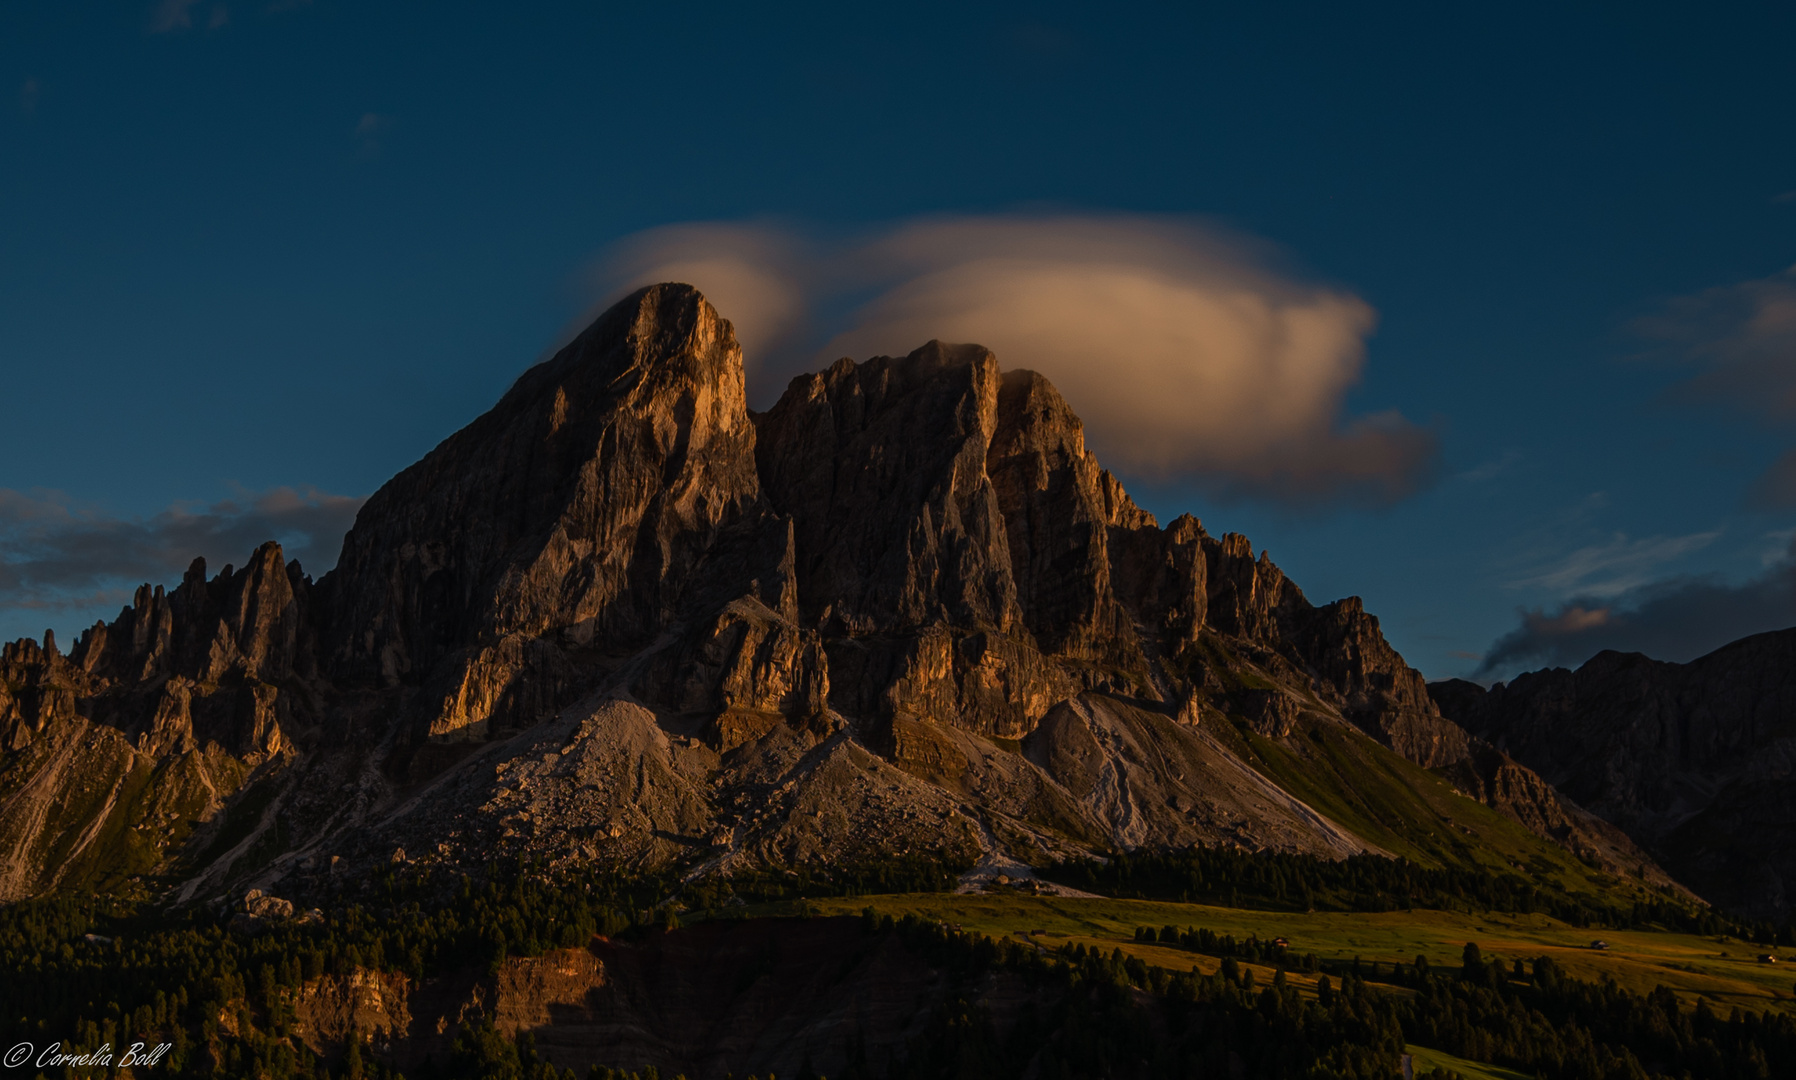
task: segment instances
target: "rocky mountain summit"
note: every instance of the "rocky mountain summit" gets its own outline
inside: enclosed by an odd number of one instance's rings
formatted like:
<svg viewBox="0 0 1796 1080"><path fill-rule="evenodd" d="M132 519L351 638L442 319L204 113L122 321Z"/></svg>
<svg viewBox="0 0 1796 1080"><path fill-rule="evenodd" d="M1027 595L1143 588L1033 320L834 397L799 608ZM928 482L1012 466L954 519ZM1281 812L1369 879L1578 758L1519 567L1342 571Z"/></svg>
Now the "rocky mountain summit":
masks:
<svg viewBox="0 0 1796 1080"><path fill-rule="evenodd" d="M93 626L64 656L52 640L14 642L0 658L0 897L151 882L188 899L251 886L306 891L398 862L480 866L495 858L690 866L695 874L759 865L850 865L915 855L1009 869L1068 854L1216 843L1338 856L1370 850L1440 862L1599 868L1662 885L1665 877L1627 838L1443 715L1355 597L1317 606L1242 535L1212 536L1189 515L1161 527L1085 449L1081 423L1050 383L975 346L930 342L906 357L848 361L797 379L767 413L749 410L733 328L690 286L660 284L622 300L552 359L525 372L497 405L381 488L362 508L335 569L314 583L272 543L211 579L198 561L174 591L144 588L114 622Z"/></svg>
<svg viewBox="0 0 1796 1080"><path fill-rule="evenodd" d="M1429 686L1444 713L1535 770L1566 794L1626 831L1683 882L1718 904L1759 917L1785 918L1796 898L1796 661L1796 629L1746 637L1687 664L1654 661L1642 655L1604 651L1574 671L1561 668L1529 673L1486 689L1458 679Z"/></svg>

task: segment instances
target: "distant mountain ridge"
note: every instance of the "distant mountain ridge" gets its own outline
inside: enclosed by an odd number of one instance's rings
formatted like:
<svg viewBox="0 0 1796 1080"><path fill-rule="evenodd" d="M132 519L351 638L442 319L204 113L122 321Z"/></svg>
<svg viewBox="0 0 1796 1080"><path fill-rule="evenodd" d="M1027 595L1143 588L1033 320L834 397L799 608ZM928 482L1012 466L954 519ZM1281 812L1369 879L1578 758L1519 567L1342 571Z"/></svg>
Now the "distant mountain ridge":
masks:
<svg viewBox="0 0 1796 1080"><path fill-rule="evenodd" d="M1575 671L1559 668L1529 673L1486 689L1459 679L1431 684L1430 691L1443 713L1528 766L1583 805L1627 831L1679 879L1720 905L1759 917L1784 919L1796 896L1796 628L1750 636L1685 664L1655 661L1637 653L1601 652Z"/></svg>
<svg viewBox="0 0 1796 1080"><path fill-rule="evenodd" d="M797 378L768 413L749 411L732 327L690 286L660 284L622 300L552 359L527 371L493 408L381 488L361 509L335 570L313 583L271 543L209 581L199 561L173 592L145 588L115 622L93 626L65 656L50 642L16 641L0 656L0 898L145 881L192 899L250 887L317 890L391 864L483 865L501 855L546 861L691 865L696 873L765 864L845 865L915 854L1006 867L1083 852L1218 843L1338 856L1364 851L1560 876L1596 873L1611 887L1669 881L1631 841L1444 717L1355 597L1317 607L1241 535L1211 536L1189 515L1161 528L1085 450L1080 421L1041 375L1007 371L982 347L938 343Z"/></svg>

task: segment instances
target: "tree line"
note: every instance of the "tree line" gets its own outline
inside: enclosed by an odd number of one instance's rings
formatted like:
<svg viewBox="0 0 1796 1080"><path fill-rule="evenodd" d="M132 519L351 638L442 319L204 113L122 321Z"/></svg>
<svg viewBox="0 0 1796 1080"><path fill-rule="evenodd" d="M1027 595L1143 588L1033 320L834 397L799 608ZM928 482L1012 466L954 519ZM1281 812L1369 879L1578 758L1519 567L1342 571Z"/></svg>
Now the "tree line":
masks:
<svg viewBox="0 0 1796 1080"><path fill-rule="evenodd" d="M1291 954L1274 943L1188 927L1140 928L1136 937L1224 958L1214 976L1155 968L1123 953L965 934L926 920L878 918L862 917L867 935L893 935L953 977L929 1012L925 1036L879 1070L851 1049L847 1077L1015 1076L1031 1060L1041 1077L1160 1076L1215 1080L1242 1075L1309 1080L1392 1076L1405 1041L1522 1070L1546 1080L1747 1080L1796 1075L1796 1021L1779 1014L1680 1010L1670 990L1637 995L1613 983L1570 980L1547 958L1505 966L1469 952L1460 968L1440 971L1425 964L1333 963ZM138 910L96 897L35 900L0 907L0 1043L62 1041L74 1046L173 1043L156 1073L171 1078L397 1077L358 1041L330 1061L318 1058L293 1033L295 991L325 976L375 969L419 978L472 969L496 970L507 958L586 944L596 934L627 939L674 931L683 919L736 917L751 899L944 887L956 869L916 862L813 875L775 871L684 886L670 876L605 873L550 881L537 867L491 868L485 879L387 876L315 920L273 921L246 929L240 916L221 909ZM1467 878L1378 859L1329 864L1301 857L1192 852L1058 867L1060 879L1120 895L1164 895L1168 889L1227 889L1262 902L1351 903L1518 897ZM452 1056L412 1080L569 1080L537 1055L527 1039L509 1039L486 1024L459 1031ZM974 989L995 972L1030 988L1016 1022L1003 1028L977 1007ZM1673 925L1702 913L1645 909L1625 915ZM1286 981L1286 970L1317 975L1315 994L1304 996ZM1239 959L1279 968L1265 987ZM629 1076L614 1062L600 1080Z"/></svg>
<svg viewBox="0 0 1796 1080"><path fill-rule="evenodd" d="M1219 847L1195 847L1177 852L1119 854L1107 860L1077 859L1058 862L1037 871L1045 879L1107 896L1163 900L1282 911L1389 911L1418 909L1541 913L1578 927L1661 928L1702 935L1729 934L1765 944L1796 945L1796 924L1756 923L1730 918L1709 908L1663 896L1648 901L1569 892L1513 873L1485 869L1431 868L1403 859L1364 854L1336 860L1295 853L1251 852Z"/></svg>

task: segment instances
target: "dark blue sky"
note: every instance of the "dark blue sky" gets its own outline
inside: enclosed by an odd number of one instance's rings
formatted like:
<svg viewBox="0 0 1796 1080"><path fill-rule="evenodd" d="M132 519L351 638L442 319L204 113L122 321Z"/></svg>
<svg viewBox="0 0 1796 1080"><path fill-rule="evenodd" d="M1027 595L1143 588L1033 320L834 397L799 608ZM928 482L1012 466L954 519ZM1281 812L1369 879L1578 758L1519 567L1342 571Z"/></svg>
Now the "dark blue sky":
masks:
<svg viewBox="0 0 1796 1080"><path fill-rule="evenodd" d="M1773 467L1796 442L1796 290L1796 10L1787 5L1413 6L1355 13L1334 5L944 7L223 3L0 5L0 637L77 628L116 610L128 579L177 580L189 547L240 563L258 531L281 533L315 574L330 564L345 507L484 409L597 299L606 251L640 230L684 222L754 222L813 237L878 234L924 215L1125 215L1132 221L1197 220L1274 245L1280 275L1361 299L1379 317L1343 416L1393 409L1438 438L1429 482L1377 507L1165 476L1130 485L1163 518L1189 508L1215 532L1244 531L1319 601L1360 593L1404 655L1432 678L1471 672L1505 638L1487 677L1620 645L1680 660L1749 631L1796 623L1787 570L1796 484Z"/></svg>

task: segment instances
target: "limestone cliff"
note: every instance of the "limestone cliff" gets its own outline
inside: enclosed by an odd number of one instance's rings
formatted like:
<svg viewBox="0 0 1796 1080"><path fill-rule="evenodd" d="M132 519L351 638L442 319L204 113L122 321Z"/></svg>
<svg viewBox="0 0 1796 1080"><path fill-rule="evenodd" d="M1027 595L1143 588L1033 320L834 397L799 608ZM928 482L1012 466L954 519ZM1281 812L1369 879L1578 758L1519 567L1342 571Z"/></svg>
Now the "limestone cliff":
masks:
<svg viewBox="0 0 1796 1080"><path fill-rule="evenodd" d="M336 568L319 587L328 600L327 664L343 687L422 688L411 713L426 738L472 738L490 724L522 728L553 712L607 666L604 660L634 651L655 639L701 582L703 562L724 531L755 504L754 434L746 413L741 356L728 324L692 291L665 289L612 309L551 360L527 371L495 407L375 492L356 519ZM570 652L593 651L595 664L573 664Z"/></svg>
<svg viewBox="0 0 1796 1080"><path fill-rule="evenodd" d="M1085 449L1081 422L1049 382L976 346L929 343L907 356L842 362L798 379L764 415L746 408L741 352L729 323L689 286L660 284L622 300L552 359L526 371L494 407L381 488L361 509L335 570L312 583L271 544L209 581L199 563L173 592L145 589L114 622L93 627L64 658L51 641L11 645L0 667L0 840L10 856L0 895L38 893L120 865L188 898L287 878L286 889L322 888L396 861L481 866L495 856L684 864L701 873L760 863L847 863L916 854L1007 865L1077 852L1214 843L1326 854L1395 850L1438 862L1472 857L1423 820L1504 843L1509 820L1616 870L1638 871L1645 857L1587 835L1593 827L1513 761L1491 773L1353 597L1317 607L1242 535L1211 536L1189 515L1162 528ZM1434 768L1495 811L1452 801Z"/></svg>
<svg viewBox="0 0 1796 1080"><path fill-rule="evenodd" d="M596 937L588 947L556 950L534 958L507 958L490 973L459 972L415 982L401 975L362 971L315 980L289 996L294 1034L316 1052L337 1056L351 1037L363 1039L396 1067L414 1075L447 1061L461 1025L490 1021L506 1037L528 1032L540 1057L577 1075L598 1061L671 1076L842 1075L857 1061L891 1062L926 1047L932 1016L946 1001L966 996L1004 1033L1032 1011L1048 1011L1065 990L1059 985L997 970L964 987L953 971L924 950L908 947L897 933L868 933L856 918L718 920L625 946Z"/></svg>

